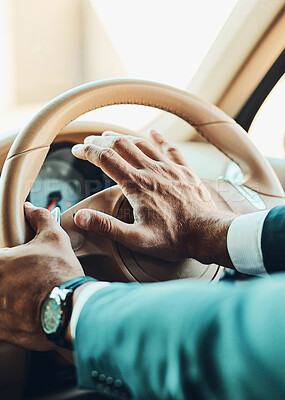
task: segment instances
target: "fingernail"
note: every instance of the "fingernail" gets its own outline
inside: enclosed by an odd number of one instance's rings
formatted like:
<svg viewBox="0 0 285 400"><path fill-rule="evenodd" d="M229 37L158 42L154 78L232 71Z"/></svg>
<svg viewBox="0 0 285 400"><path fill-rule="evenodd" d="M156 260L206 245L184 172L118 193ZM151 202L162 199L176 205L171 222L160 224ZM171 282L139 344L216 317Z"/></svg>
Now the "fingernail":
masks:
<svg viewBox="0 0 285 400"><path fill-rule="evenodd" d="M74 219L74 220L77 226L81 228L88 228L90 219L90 215L88 211L79 211L75 214Z"/></svg>
<svg viewBox="0 0 285 400"><path fill-rule="evenodd" d="M89 136L84 139L84 143L92 143L92 142L94 139L94 135L90 136Z"/></svg>
<svg viewBox="0 0 285 400"><path fill-rule="evenodd" d="M108 136L116 134L115 132L111 131L104 131L102 134L102 136Z"/></svg>
<svg viewBox="0 0 285 400"><path fill-rule="evenodd" d="M151 134L158 137L162 137L162 135L158 132L156 130L152 129L150 132Z"/></svg>
<svg viewBox="0 0 285 400"><path fill-rule="evenodd" d="M72 149L79 150L83 148L83 145L81 144L77 144L73 146Z"/></svg>
<svg viewBox="0 0 285 400"><path fill-rule="evenodd" d="M24 204L25 207L36 208L36 206L35 206L30 202L26 201Z"/></svg>
<svg viewBox="0 0 285 400"><path fill-rule="evenodd" d="M151 135L158 144L162 144L164 141L164 139L162 135L155 130L152 129L150 132Z"/></svg>
<svg viewBox="0 0 285 400"><path fill-rule="evenodd" d="M76 153L81 153L83 151L84 147L85 146L81 144L77 144L73 146L71 150L73 154Z"/></svg>

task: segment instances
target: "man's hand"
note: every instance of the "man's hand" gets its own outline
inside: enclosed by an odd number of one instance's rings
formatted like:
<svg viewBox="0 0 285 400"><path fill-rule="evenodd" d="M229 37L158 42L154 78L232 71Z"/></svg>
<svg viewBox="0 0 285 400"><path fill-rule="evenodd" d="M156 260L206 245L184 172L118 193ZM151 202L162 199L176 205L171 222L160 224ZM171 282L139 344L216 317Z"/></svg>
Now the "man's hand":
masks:
<svg viewBox="0 0 285 400"><path fill-rule="evenodd" d="M101 136L90 136L85 139L84 144L74 146L72 152L76 157L87 160L99 167L109 176L118 183L133 209L134 223L128 224L98 211L88 210L79 210L75 216L75 223L79 228L97 233L119 242L133 250L167 260L176 260L186 257L192 257L204 263L210 263L215 262L223 265L232 266L227 250L226 239L228 229L233 217L218 211L208 191L190 167L180 151L165 141L163 137L155 131L150 132L152 143L140 138L128 137L112 132L106 132Z"/></svg>
<svg viewBox="0 0 285 400"><path fill-rule="evenodd" d="M36 233L35 238L29 243L12 248L0 249L0 272L1 276L0 285L0 340L36 350L48 350L54 347L52 343L47 340L42 330L40 322L40 307L43 300L53 287L75 277L84 275L82 268L72 249L68 235L64 232L53 218L49 211L35 207L27 202L25 208L26 217Z"/></svg>

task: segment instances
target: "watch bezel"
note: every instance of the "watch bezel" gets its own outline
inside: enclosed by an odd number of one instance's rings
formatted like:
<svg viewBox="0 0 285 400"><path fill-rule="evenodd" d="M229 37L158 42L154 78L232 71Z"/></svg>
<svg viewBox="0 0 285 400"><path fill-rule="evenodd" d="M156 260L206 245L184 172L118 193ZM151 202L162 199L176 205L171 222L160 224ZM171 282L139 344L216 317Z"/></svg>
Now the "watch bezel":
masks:
<svg viewBox="0 0 285 400"><path fill-rule="evenodd" d="M64 313L69 293L71 296L72 291L68 289L60 289L59 287L55 287L46 298L42 304L41 315L41 322L42 328L46 335L50 338L53 336L57 336L61 331L64 324ZM47 305L51 302L55 302L58 307L59 311L55 318L59 321L52 330L47 328Z"/></svg>

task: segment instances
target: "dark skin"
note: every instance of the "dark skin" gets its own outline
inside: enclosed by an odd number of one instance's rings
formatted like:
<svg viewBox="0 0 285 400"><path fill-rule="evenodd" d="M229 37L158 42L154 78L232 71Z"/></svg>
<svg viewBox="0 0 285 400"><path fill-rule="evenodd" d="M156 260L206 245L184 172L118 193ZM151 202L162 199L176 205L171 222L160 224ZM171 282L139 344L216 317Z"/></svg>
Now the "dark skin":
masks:
<svg viewBox="0 0 285 400"><path fill-rule="evenodd" d="M106 132L100 137L91 136L85 139L84 144L75 146L72 151L76 157L87 160L98 166L107 174L118 183L133 208L134 216L134 224L127 224L108 215L92 210L79 210L75 216L75 224L82 229L91 231L119 242L134 250L169 260L176 260L186 257L192 257L203 263L215 263L233 268L227 249L226 239L229 226L235 216L222 213L215 206L208 191L190 167L180 151L165 141L163 137L152 130L149 140L127 137L111 132ZM48 350L54 347L46 338L42 331L40 323L40 308L43 300L53 287L75 277L84 275L82 268L73 251L68 236L53 219L49 211L25 204L25 216L36 233L35 238L29 243L12 248L0 249L1 294L0 299L0 339L27 348L37 350ZM75 302L84 285L75 291L74 297ZM72 339L68 328L67 339Z"/></svg>

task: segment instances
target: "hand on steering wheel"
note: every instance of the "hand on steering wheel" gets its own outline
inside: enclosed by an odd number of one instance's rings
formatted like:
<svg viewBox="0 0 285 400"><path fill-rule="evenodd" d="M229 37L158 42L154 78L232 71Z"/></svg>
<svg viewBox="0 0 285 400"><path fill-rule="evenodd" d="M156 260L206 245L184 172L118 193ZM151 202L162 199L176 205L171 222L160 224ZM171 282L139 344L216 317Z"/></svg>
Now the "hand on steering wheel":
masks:
<svg viewBox="0 0 285 400"><path fill-rule="evenodd" d="M44 351L54 349L55 345L47 339L41 327L40 318L40 307L44 298L53 288L72 278L84 275L83 270L71 247L69 237L53 218L48 210L36 207L29 203L25 203L25 213L27 220L37 235L28 243L11 248L0 249L1 294L0 299L1 306L0 311L0 340L15 344L30 349Z"/></svg>
<svg viewBox="0 0 285 400"><path fill-rule="evenodd" d="M156 131L150 131L151 143L144 139L126 136L113 132L104 132L102 136L90 136L85 139L84 144L79 144L73 147L72 152L76 157L87 160L99 167L108 175L117 182L133 209L133 215L134 223L127 223L107 214L95 210L85 209L78 211L75 216L75 223L80 228L107 237L112 240L119 242L132 250L170 261L174 261L188 257L194 258L204 263L223 262L223 265L231 265L225 246L227 230L234 215L223 213L217 210L209 192L198 177L192 170L181 152L170 144Z"/></svg>
<svg viewBox="0 0 285 400"><path fill-rule="evenodd" d="M227 232L223 222L221 227L218 219L214 216L215 227L211 234L216 248L200 253L197 245L198 239L203 247L208 245L208 220L196 218L196 209L191 202L208 195L204 187L200 187L196 178L183 164L176 150L168 152L174 154L174 162L144 142L132 143L132 152L127 152L132 140L128 139L128 146L122 144L122 140L106 135L93 144L88 144L86 153L79 149L75 150L78 156L87 157L104 168L108 168L111 176L118 182L133 206L135 223L128 226L95 211L96 228L119 241L112 241L75 226L73 215L81 209L98 210L115 217L127 209L128 205L119 187L115 186L88 197L65 211L61 216L61 225L69 235L73 249L88 274L102 279L145 282L187 278L218 280L222 273L221 264L227 264L229 260L218 260L216 252L221 235ZM221 110L188 92L154 82L120 79L89 83L73 89L53 100L42 109L20 133L11 148L2 170L0 184L0 247L14 246L29 241L32 235L24 216L23 205L50 148L57 135L64 135L69 123L81 115L97 108L121 104L135 104L154 107L176 115L194 127L198 133L242 169L244 180L240 186L227 177L215 179L206 183L219 210L242 214L272 207L285 201L284 192L277 177L269 163L255 147L241 127ZM80 124L73 132L71 143L77 143L90 134L99 135L110 127L102 129L97 122L87 128ZM190 258L170 263L163 260L180 258L184 255L191 255L204 262L215 259L217 264L206 265ZM129 250L119 242L124 242L127 246L165 258L161 260ZM210 200L207 205L199 206L205 216L214 206ZM163 200L165 195L169 196L172 212ZM182 183L173 187L168 181L179 179ZM142 206L137 206L138 189L142 197ZM159 147L164 151L166 146L162 140ZM187 229L181 229L181 220ZM191 214L192 223L187 224ZM125 129L118 129L122 133L126 133ZM213 254L210 259L205 254ZM189 193L184 189L190 186ZM150 245L155 249L150 251ZM193 203L200 204L200 200ZM144 210L148 210L148 217Z"/></svg>

